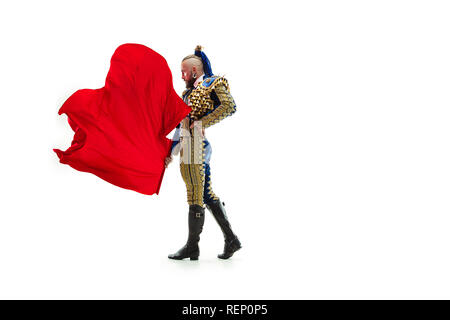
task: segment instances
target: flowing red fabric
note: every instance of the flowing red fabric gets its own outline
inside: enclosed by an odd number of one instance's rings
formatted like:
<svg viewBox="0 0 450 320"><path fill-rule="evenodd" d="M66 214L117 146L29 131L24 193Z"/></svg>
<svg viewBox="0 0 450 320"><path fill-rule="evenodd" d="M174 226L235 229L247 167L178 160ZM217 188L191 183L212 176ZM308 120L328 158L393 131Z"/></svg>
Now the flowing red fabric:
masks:
<svg viewBox="0 0 450 320"><path fill-rule="evenodd" d="M166 137L191 110L174 91L171 72L165 59L159 54L146 46L138 44L123 44L116 49L111 59L110 69L106 78L105 86L99 89L82 89L77 91L68 98L59 110L58 114L67 114L69 124L75 133L70 147L65 151L54 149L61 163L69 165L77 170L91 173L117 186L149 195L159 192L165 169L164 162L165 157L170 154L171 140Z"/></svg>

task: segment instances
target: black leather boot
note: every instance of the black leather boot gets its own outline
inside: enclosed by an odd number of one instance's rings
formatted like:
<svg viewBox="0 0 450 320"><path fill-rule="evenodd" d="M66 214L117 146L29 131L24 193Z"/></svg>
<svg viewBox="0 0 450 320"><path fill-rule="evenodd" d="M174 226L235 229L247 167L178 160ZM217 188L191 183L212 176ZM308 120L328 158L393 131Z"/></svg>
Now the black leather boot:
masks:
<svg viewBox="0 0 450 320"><path fill-rule="evenodd" d="M207 208L212 214L219 225L223 233L225 239L224 252L218 255L218 258L223 259L227 259L231 257L234 253L242 247L239 240L232 230L224 207L225 203L220 201L220 199L218 200L212 201L206 204Z"/></svg>
<svg viewBox="0 0 450 320"><path fill-rule="evenodd" d="M199 205L190 205L189 208L188 219L189 233L187 243L179 250L175 254L171 254L167 257L170 259L181 260L186 258L190 258L190 260L198 260L199 254L199 248L198 243L200 239L200 235L202 231L204 223L204 208Z"/></svg>

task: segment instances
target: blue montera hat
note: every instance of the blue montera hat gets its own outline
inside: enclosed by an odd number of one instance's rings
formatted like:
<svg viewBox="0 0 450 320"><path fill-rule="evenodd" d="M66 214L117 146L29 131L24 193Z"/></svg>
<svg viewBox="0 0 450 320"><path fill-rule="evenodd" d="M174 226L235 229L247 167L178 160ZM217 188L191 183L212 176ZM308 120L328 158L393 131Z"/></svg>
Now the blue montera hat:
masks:
<svg viewBox="0 0 450 320"><path fill-rule="evenodd" d="M213 73L211 67L210 62L208 58L204 52L203 53L202 48L199 44L195 49L195 55L201 58L202 60L203 65L203 69L205 76L205 77L209 77L213 76Z"/></svg>

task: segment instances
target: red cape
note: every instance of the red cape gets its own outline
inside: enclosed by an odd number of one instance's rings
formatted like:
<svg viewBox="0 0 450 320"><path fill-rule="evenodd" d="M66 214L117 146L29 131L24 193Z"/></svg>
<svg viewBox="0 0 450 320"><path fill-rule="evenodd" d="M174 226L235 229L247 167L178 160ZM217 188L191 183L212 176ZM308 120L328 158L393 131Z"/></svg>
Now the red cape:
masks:
<svg viewBox="0 0 450 320"><path fill-rule="evenodd" d="M69 165L77 170L91 173L117 186L149 195L159 192L165 169L164 162L165 157L170 154L171 140L166 137L191 110L174 91L171 72L165 59L159 54L146 46L138 44L123 44L116 49L112 57L109 71L103 89L82 89L77 91L68 98L59 110L58 114L67 113L69 124L75 133L71 146L65 151L54 149L61 163Z"/></svg>

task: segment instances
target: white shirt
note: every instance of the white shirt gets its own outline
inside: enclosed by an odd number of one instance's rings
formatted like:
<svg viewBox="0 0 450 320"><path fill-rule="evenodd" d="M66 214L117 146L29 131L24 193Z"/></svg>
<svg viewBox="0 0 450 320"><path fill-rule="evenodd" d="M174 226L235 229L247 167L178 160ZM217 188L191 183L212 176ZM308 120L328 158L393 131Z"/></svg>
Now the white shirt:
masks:
<svg viewBox="0 0 450 320"><path fill-rule="evenodd" d="M198 77L194 83L194 88L196 88L199 84L202 80L203 82L204 76L204 74L202 74L199 78Z"/></svg>

